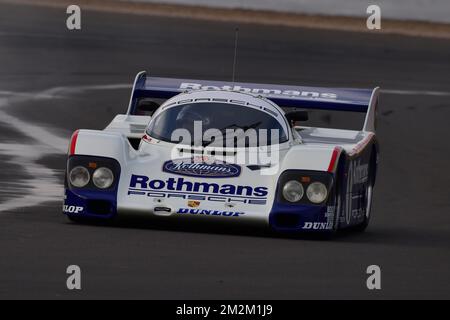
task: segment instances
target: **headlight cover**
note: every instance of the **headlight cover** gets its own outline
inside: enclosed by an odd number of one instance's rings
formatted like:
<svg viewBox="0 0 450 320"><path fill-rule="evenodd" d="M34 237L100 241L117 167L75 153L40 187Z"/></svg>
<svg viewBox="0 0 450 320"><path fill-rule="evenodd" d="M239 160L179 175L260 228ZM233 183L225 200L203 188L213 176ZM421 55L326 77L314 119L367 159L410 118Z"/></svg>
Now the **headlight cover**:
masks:
<svg viewBox="0 0 450 320"><path fill-rule="evenodd" d="M283 196L287 201L292 202L297 202L301 200L304 194L304 189L302 184L298 181L294 180L290 180L284 185L282 190Z"/></svg>
<svg viewBox="0 0 450 320"><path fill-rule="evenodd" d="M90 175L88 169L82 166L76 166L71 170L69 174L69 178L71 185L78 188L82 188L86 186L89 183L90 179Z"/></svg>
<svg viewBox="0 0 450 320"><path fill-rule="evenodd" d="M319 204L326 200L328 193L327 188L323 183L319 182L312 182L308 187L306 191L306 194L308 198L312 203Z"/></svg>
<svg viewBox="0 0 450 320"><path fill-rule="evenodd" d="M109 169L105 167L101 167L97 169L96 169L93 175L92 179L94 184L97 188L104 189L110 188L114 181L114 176L113 172Z"/></svg>

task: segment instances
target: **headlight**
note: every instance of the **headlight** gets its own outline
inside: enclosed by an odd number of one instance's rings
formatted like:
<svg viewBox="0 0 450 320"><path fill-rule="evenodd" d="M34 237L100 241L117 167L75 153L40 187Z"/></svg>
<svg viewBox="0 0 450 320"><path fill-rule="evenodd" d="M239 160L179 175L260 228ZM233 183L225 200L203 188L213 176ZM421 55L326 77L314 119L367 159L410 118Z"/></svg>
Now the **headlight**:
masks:
<svg viewBox="0 0 450 320"><path fill-rule="evenodd" d="M295 202L300 201L304 194L304 189L301 183L295 180L290 180L283 186L283 190L282 190L284 198L288 201L291 202Z"/></svg>
<svg viewBox="0 0 450 320"><path fill-rule="evenodd" d="M309 200L313 203L317 204L321 203L326 199L327 195L328 192L326 187L323 183L319 182L314 182L309 185L307 189L306 194Z"/></svg>
<svg viewBox="0 0 450 320"><path fill-rule="evenodd" d="M106 189L110 187L113 184L114 180L114 176L111 170L107 168L103 167L96 169L95 171L92 179L95 186L101 189Z"/></svg>
<svg viewBox="0 0 450 320"><path fill-rule="evenodd" d="M81 166L77 166L70 171L69 176L70 183L75 187L81 188L86 186L89 182L90 180L90 176L89 172L86 168Z"/></svg>

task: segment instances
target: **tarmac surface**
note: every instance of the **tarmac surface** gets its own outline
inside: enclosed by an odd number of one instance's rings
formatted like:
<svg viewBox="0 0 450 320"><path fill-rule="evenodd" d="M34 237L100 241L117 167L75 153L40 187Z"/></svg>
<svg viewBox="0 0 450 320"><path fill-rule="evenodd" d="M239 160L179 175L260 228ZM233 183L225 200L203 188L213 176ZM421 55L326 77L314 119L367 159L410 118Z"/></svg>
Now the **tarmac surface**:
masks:
<svg viewBox="0 0 450 320"><path fill-rule="evenodd" d="M67 31L65 9L0 4L0 298L59 298L234 299L301 299L308 298L351 299L450 298L450 189L448 168L450 127L450 41L444 40L255 25L241 26L238 50L237 81L348 87L382 87L377 133L381 147L381 162L374 195L373 220L364 234L342 233L330 242L311 238L290 238L273 236L259 230L211 225L172 225L137 219L110 226L80 225L69 222L61 213L65 155L70 134L77 128L101 129L118 113L125 112L134 75L142 69L155 76L231 80L235 24L83 11L81 31ZM82 291L69 291L66 287L66 268L74 263L82 269ZM371 291L366 288L366 267L379 264L382 272L382 290ZM333 115L316 116L318 121L330 126L348 125L350 117Z"/></svg>

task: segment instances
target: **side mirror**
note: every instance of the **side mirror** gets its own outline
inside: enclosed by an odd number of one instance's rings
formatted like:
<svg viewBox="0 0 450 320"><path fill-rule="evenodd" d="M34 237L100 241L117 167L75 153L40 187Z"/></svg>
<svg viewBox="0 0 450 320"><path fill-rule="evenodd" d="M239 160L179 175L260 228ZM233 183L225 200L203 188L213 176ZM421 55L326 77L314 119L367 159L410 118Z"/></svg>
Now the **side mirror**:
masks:
<svg viewBox="0 0 450 320"><path fill-rule="evenodd" d="M144 99L143 99L139 101L137 106L136 113L138 115L145 115L150 116L158 109L160 105L156 102L152 100Z"/></svg>
<svg viewBox="0 0 450 320"><path fill-rule="evenodd" d="M306 121L309 119L308 116L308 112L304 110L294 110L286 113L285 116L288 121L288 122L292 123L298 121Z"/></svg>

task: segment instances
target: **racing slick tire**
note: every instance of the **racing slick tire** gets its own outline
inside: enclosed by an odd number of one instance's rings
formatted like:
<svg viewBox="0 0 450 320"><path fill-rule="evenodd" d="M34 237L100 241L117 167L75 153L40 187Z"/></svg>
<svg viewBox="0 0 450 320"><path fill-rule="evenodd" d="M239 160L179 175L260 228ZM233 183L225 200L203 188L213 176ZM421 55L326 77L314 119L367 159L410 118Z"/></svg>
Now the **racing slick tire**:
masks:
<svg viewBox="0 0 450 320"><path fill-rule="evenodd" d="M354 227L354 230L358 232L364 232L368 226L371 218L372 205L373 193L374 183L374 179L375 175L373 170L375 170L375 163L374 158L373 156L371 162L370 160L369 175L368 180L365 191L365 195L366 211L364 216L364 220L359 224Z"/></svg>

